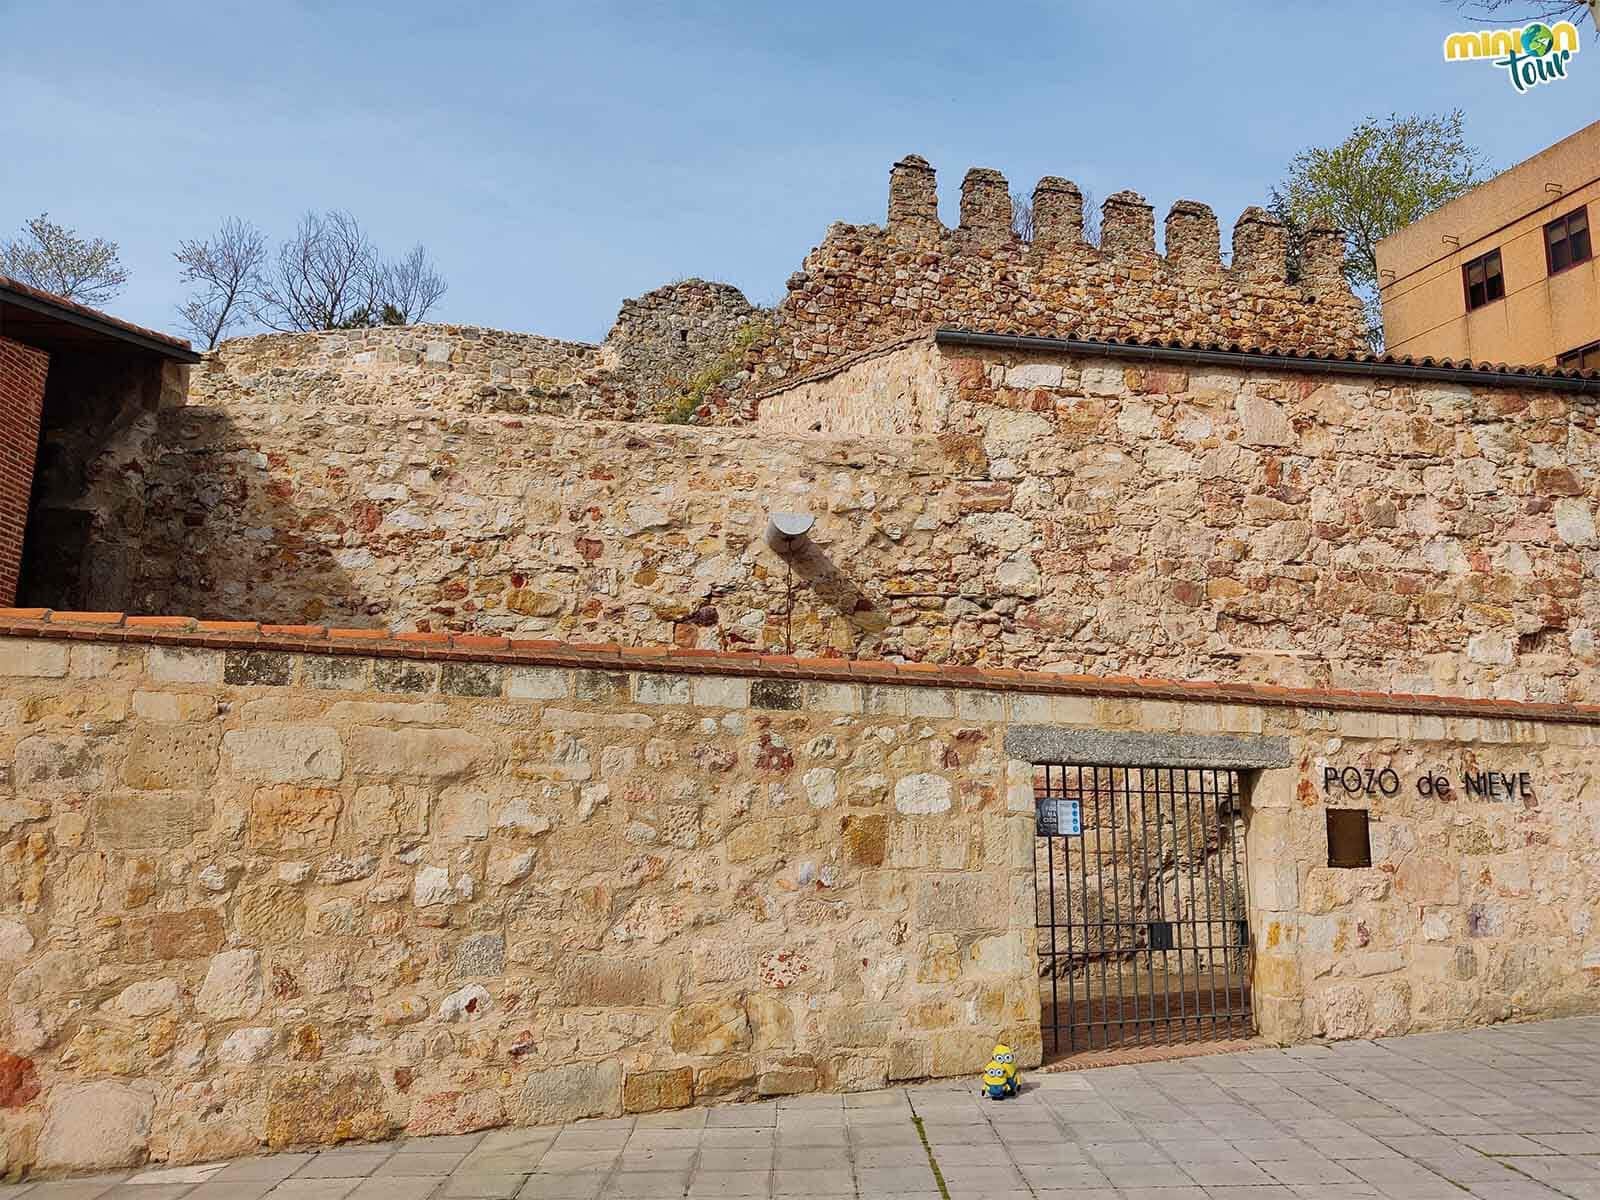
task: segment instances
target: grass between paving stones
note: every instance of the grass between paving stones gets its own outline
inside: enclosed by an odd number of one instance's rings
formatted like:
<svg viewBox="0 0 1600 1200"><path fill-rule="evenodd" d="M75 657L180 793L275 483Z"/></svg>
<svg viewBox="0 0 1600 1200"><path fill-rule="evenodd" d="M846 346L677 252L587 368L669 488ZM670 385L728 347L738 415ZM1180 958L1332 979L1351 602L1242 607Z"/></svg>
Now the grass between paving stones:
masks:
<svg viewBox="0 0 1600 1200"><path fill-rule="evenodd" d="M927 1155L930 1168L941 1196L945 1200L951 1200L950 1194L932 1147L926 1135L923 1121L912 1104L912 1122Z"/></svg>

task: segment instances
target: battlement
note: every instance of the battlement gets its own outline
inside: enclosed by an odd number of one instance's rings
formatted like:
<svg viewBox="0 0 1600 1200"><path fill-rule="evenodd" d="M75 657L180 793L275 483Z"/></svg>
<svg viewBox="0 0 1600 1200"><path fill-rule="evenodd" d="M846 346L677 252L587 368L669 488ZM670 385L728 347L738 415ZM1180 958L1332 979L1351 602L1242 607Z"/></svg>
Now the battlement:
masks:
<svg viewBox="0 0 1600 1200"><path fill-rule="evenodd" d="M1025 244L1014 230L1010 184L1001 172L988 168L970 168L962 182L959 225L952 231L939 220L936 170L920 156L910 155L891 167L886 236L894 245L930 247L948 242L959 247L1014 247L1030 261L1064 255L1095 262L1126 258L1148 268L1152 257L1188 278L1218 280L1228 273L1238 283L1257 286L1289 286L1286 232L1281 223L1259 206L1242 212L1233 228L1231 269L1222 261L1219 222L1211 207L1188 198L1174 201L1165 218L1165 255L1156 252L1154 208L1139 192L1119 191L1107 197L1101 207L1101 241L1097 247L1084 240L1084 206L1081 192L1071 180L1049 175L1039 181L1032 192L1033 237ZM1316 228L1309 233L1305 267L1298 285L1309 299L1353 303L1342 273L1343 239L1338 230ZM847 227L858 235L865 227Z"/></svg>
<svg viewBox="0 0 1600 1200"><path fill-rule="evenodd" d="M910 154L890 167L887 219L883 225L834 224L788 283L788 294L773 316L773 338L748 356L747 393L935 325L1101 339L1180 340L1339 355L1367 350L1365 315L1343 276L1343 235L1335 229L1313 229L1302 248L1300 277L1289 279L1286 229L1261 207L1247 208L1233 225L1231 261L1223 262L1220 225L1213 210L1199 201L1180 199L1165 214L1164 252L1157 251L1154 207L1134 191L1117 191L1102 203L1099 245L1084 239L1084 196L1072 181L1052 175L1039 180L1032 193L1032 237L1025 242L1014 230L1010 184L998 170L973 167L962 180L958 226L950 229L940 218L935 167L919 156Z"/></svg>

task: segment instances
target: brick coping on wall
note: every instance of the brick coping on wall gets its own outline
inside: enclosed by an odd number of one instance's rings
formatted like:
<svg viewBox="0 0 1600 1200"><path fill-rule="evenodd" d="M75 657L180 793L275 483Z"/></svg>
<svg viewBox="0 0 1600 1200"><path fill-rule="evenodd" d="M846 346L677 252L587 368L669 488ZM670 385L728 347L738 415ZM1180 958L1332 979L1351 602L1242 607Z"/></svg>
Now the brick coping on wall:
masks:
<svg viewBox="0 0 1600 1200"><path fill-rule="evenodd" d="M494 636L204 620L181 616L132 616L118 612L59 612L47 609L0 608L0 637L393 658L605 670L736 676L1201 703L1218 703L1600 725L1600 704L1561 704L1463 697L1059 673L882 660L815 658L664 647L635 647Z"/></svg>

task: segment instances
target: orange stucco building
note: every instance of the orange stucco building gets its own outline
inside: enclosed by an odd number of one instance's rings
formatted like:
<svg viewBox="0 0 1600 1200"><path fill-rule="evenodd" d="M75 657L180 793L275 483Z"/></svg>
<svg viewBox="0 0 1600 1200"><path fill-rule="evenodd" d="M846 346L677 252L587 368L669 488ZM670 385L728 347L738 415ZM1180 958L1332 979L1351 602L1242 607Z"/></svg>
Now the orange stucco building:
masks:
<svg viewBox="0 0 1600 1200"><path fill-rule="evenodd" d="M1600 122L1596 122L1387 238L1376 249L1387 351L1394 354L1515 364L1600 368L1600 263L1594 256L1593 222L1600 219Z"/></svg>

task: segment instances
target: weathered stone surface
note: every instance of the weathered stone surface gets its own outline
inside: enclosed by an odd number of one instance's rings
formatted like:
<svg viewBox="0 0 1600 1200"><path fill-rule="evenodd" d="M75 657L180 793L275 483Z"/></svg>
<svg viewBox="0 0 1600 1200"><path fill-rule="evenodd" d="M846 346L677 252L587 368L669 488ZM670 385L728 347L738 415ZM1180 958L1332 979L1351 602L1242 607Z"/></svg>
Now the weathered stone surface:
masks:
<svg viewBox="0 0 1600 1200"><path fill-rule="evenodd" d="M224 927L220 914L214 909L199 908L182 911L157 913L126 917L120 926L121 952L128 962L139 963L179 959L202 958L220 949L223 943Z"/></svg>
<svg viewBox="0 0 1600 1200"><path fill-rule="evenodd" d="M178 1002L180 993L177 980L165 978L131 984L118 995L114 1002L117 1008L127 1016L135 1018L146 1018L172 1009Z"/></svg>
<svg viewBox="0 0 1600 1200"><path fill-rule="evenodd" d="M251 793L249 816L249 839L256 846L296 849L330 846L343 802L342 793L330 788L312 788L281 785L257 788Z"/></svg>
<svg viewBox="0 0 1600 1200"><path fill-rule="evenodd" d="M250 1017L260 1010L262 1002L262 985L259 954L255 950L242 949L222 952L213 957L195 1000L196 1008L211 1017L218 1019Z"/></svg>
<svg viewBox="0 0 1600 1200"><path fill-rule="evenodd" d="M464 1134L497 1127L508 1123L500 1097L494 1093L450 1091L432 1094L419 1098L413 1106L406 1128L407 1134L414 1137Z"/></svg>
<svg viewBox="0 0 1600 1200"><path fill-rule="evenodd" d="M224 736L222 746L231 771L238 777L273 783L291 783L339 779L343 772L343 755L337 731L327 726L286 726L232 731Z"/></svg>
<svg viewBox="0 0 1600 1200"><path fill-rule="evenodd" d="M174 848L186 845L210 822L210 806L203 795L188 793L106 792L94 801L92 827L97 841L104 846L119 849Z"/></svg>
<svg viewBox="0 0 1600 1200"><path fill-rule="evenodd" d="M153 1095L145 1088L108 1082L95 1082L53 1090L49 1098L38 1148L38 1165L45 1170L87 1170L134 1166L144 1161L148 1148L155 1105Z"/></svg>
<svg viewBox="0 0 1600 1200"><path fill-rule="evenodd" d="M487 739L459 730L408 730L403 733L375 727L355 729L350 736L350 766L360 775L371 778L397 777L430 780L445 780L465 777L484 771L493 760L493 746Z"/></svg>
<svg viewBox="0 0 1600 1200"><path fill-rule="evenodd" d="M528 1124L548 1124L594 1117L619 1115L622 1108L622 1068L615 1060L601 1063L576 1063L535 1073L529 1076L520 1093L518 1104L518 1122Z"/></svg>
<svg viewBox="0 0 1600 1200"><path fill-rule="evenodd" d="M369 1069L352 1069L336 1073L312 1071L301 1072L273 1078L267 1093L265 1137L269 1147L280 1148L303 1143L322 1144L354 1139L373 1140L388 1134L393 1127L387 1112L383 1087L377 1073Z"/></svg>
<svg viewBox="0 0 1600 1200"><path fill-rule="evenodd" d="M928 773L920 773L903 777L895 785L895 808L901 813L911 815L930 815L948 811L951 807L953 790L949 780L941 776Z"/></svg>
<svg viewBox="0 0 1600 1200"><path fill-rule="evenodd" d="M245 1064L257 1062L267 1057L273 1049L276 1039L275 1030L265 1027L246 1027L230 1033L218 1049L218 1058L222 1063Z"/></svg>
<svg viewBox="0 0 1600 1200"><path fill-rule="evenodd" d="M123 763L121 776L124 786L144 790L184 789L191 790L206 787L215 776L221 730L207 725L176 724L140 729L134 735Z"/></svg>
<svg viewBox="0 0 1600 1200"><path fill-rule="evenodd" d="M629 1113L642 1113L688 1107L694 1100L694 1073L690 1067L676 1069L639 1072L631 1072L625 1076L623 1088L623 1111Z"/></svg>
<svg viewBox="0 0 1600 1200"><path fill-rule="evenodd" d="M751 1042L750 1024L742 1000L692 1004L673 1013L670 1024L670 1041L673 1049L681 1053L697 1055L721 1055L733 1050L749 1049Z"/></svg>

